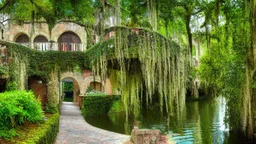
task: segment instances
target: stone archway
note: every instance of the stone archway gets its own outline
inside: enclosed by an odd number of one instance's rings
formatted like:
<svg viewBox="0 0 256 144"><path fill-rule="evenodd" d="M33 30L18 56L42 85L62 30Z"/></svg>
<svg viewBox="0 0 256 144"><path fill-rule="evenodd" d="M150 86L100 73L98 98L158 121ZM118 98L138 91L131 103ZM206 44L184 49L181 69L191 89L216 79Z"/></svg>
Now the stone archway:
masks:
<svg viewBox="0 0 256 144"><path fill-rule="evenodd" d="M67 79L72 80L74 88L73 93L73 102L77 102L75 103L79 102L79 95L81 95L81 85L83 78L82 80L82 75L78 73L68 72L64 72L66 73L62 73L61 76L60 80L61 82L62 83L63 80ZM60 92L62 96L62 90L60 86L60 91ZM60 84L61 87L61 85L63 84Z"/></svg>
<svg viewBox="0 0 256 144"><path fill-rule="evenodd" d="M18 34L15 40L15 42L23 45L28 46L29 44L29 39L28 35L24 34L25 33L21 33L19 34Z"/></svg>
<svg viewBox="0 0 256 144"><path fill-rule="evenodd" d="M77 80L73 79L75 78L70 77L66 77L62 79L61 82L61 86L60 84L61 88L60 86L62 97L64 93L63 86L63 84L72 83L71 85L73 85L73 89L67 93L66 91L65 95L66 98L69 96L68 93L71 94L72 100L73 102L77 103L79 98L78 98L80 94L80 88L78 83ZM63 102L63 99L62 100Z"/></svg>

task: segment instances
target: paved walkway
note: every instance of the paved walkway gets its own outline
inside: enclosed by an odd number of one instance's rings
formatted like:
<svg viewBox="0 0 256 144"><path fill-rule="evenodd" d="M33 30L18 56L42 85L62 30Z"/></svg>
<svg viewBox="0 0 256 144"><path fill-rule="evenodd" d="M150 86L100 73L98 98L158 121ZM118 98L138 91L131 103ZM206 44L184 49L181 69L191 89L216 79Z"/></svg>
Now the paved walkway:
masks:
<svg viewBox="0 0 256 144"><path fill-rule="evenodd" d="M94 127L90 125L85 121L83 116L82 116L78 106L75 105L71 102L63 102L62 106L62 110L60 118L60 127L58 135L56 139L56 144L122 144L130 140L130 136L116 133L104 130Z"/></svg>

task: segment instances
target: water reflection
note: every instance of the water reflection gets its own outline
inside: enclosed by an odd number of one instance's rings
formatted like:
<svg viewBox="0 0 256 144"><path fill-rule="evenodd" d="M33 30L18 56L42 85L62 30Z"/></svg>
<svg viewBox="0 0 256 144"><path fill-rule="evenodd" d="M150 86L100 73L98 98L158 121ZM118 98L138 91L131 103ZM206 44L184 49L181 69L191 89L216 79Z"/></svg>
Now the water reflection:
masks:
<svg viewBox="0 0 256 144"><path fill-rule="evenodd" d="M137 115L136 118L129 118L128 122L126 122L126 117L124 113L113 114L94 117L89 117L85 120L92 125L104 129L120 133L126 134L130 134L132 128L134 124L139 126L141 128L159 129L161 132L169 135L171 140L175 140L177 144L188 144L192 143L205 144L237 144L246 143L242 137L236 134L229 133L228 128L224 123L225 114L226 110L226 101L223 97L219 97L213 100L194 102L188 102L185 107L183 112L178 115L170 116L165 116L164 114L160 113L158 109L150 110L145 110L141 111L140 115Z"/></svg>

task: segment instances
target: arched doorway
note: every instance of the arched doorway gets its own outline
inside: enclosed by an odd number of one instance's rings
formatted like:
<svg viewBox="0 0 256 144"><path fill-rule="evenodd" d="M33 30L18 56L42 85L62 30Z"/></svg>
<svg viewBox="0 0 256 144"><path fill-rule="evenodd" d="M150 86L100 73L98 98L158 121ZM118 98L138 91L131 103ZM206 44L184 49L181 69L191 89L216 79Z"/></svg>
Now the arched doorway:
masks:
<svg viewBox="0 0 256 144"><path fill-rule="evenodd" d="M41 35L37 35L39 36L35 37L34 42L34 48L41 51L47 51L49 49L49 45L48 41L46 37Z"/></svg>
<svg viewBox="0 0 256 144"><path fill-rule="evenodd" d="M104 92L104 86L99 82L94 81L90 83L90 88L93 90L97 91Z"/></svg>
<svg viewBox="0 0 256 144"><path fill-rule="evenodd" d="M25 46L28 46L29 44L29 37L25 34L21 34L18 36L17 37L15 41L17 43L21 44Z"/></svg>
<svg viewBox="0 0 256 144"><path fill-rule="evenodd" d="M58 39L58 47L60 51L79 51L80 49L81 40L78 35L73 32L64 32L63 35L62 33Z"/></svg>
<svg viewBox="0 0 256 144"><path fill-rule="evenodd" d="M78 102L78 98L80 93L80 90L78 82L73 78L69 77L68 77L61 79L61 89L62 97L62 101L73 102Z"/></svg>
<svg viewBox="0 0 256 144"><path fill-rule="evenodd" d="M43 109L45 109L48 102L47 93L47 85L45 79L42 78L38 76L30 76L28 79L28 90L32 90L33 91L35 96L37 97L35 98L40 98Z"/></svg>

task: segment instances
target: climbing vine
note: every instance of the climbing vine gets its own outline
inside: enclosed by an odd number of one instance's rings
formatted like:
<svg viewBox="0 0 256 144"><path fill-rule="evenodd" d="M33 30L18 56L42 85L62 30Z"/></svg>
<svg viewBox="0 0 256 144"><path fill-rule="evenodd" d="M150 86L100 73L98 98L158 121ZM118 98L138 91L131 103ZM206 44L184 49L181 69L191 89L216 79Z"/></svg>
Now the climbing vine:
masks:
<svg viewBox="0 0 256 144"><path fill-rule="evenodd" d="M84 52L68 52L54 51L40 52L26 47L21 45L0 41L0 45L5 45L7 49L7 55L9 62L8 71L10 72L3 74L8 76L7 83L7 90L23 90L27 88L27 81L28 77L33 76L38 76L44 79L48 82L48 112L57 112L58 96L58 84L60 73L68 71L73 71L78 68L82 69L86 67L84 64L85 60L85 56Z"/></svg>

